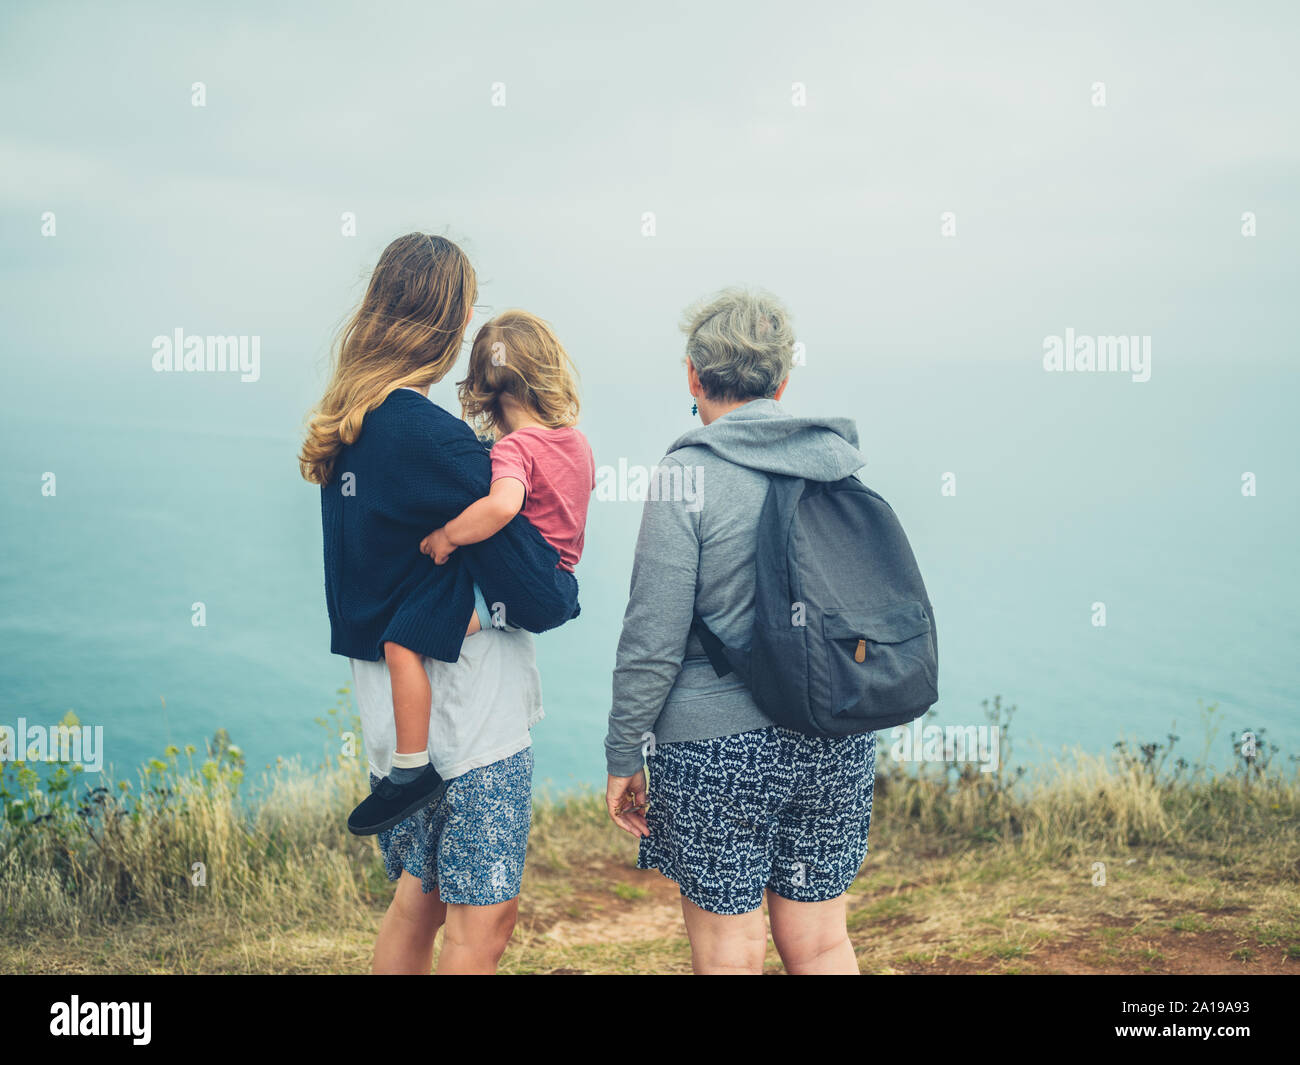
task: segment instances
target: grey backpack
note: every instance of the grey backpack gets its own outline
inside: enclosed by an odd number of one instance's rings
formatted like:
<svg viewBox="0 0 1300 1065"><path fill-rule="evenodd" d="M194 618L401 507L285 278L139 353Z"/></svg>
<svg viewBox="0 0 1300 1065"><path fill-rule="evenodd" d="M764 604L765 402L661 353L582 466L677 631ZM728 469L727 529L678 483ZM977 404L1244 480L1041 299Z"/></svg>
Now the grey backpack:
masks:
<svg viewBox="0 0 1300 1065"><path fill-rule="evenodd" d="M809 735L838 737L888 728L915 720L937 701L937 639L932 609L916 561L897 518L887 503L853 476L829 483L773 474L757 529L755 606L751 644L745 649L727 648L697 615L692 624L718 677L735 671L749 688L759 709L775 724Z"/></svg>

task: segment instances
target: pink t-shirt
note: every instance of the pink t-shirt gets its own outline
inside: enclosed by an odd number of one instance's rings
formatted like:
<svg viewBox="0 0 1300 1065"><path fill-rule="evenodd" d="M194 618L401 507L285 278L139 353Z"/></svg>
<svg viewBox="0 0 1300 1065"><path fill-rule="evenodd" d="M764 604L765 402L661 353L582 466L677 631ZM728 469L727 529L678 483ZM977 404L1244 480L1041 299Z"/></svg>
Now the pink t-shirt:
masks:
<svg viewBox="0 0 1300 1065"><path fill-rule="evenodd" d="M522 483L526 492L522 513L560 554L562 568L573 572L582 553L589 500L595 485L594 457L587 438L575 427L555 428L523 427L499 439L491 449L492 481L511 476Z"/></svg>

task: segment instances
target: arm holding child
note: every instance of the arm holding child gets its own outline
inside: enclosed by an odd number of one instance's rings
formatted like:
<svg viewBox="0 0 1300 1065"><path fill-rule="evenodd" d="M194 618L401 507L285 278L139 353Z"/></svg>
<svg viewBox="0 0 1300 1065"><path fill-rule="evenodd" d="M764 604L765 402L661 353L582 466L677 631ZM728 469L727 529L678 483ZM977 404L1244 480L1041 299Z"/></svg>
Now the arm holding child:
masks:
<svg viewBox="0 0 1300 1065"><path fill-rule="evenodd" d="M488 539L505 527L522 509L525 499L525 485L515 477L501 477L491 483L489 494L477 500L445 525L433 531L421 541L420 550L440 565L444 564L457 547L478 543Z"/></svg>

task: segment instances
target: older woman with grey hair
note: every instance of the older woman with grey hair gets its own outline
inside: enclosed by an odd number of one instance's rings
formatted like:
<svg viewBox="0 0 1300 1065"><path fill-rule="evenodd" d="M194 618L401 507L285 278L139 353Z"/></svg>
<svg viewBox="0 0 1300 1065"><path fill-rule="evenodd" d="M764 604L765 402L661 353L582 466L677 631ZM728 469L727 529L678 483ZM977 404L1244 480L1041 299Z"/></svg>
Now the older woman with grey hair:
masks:
<svg viewBox="0 0 1300 1065"><path fill-rule="evenodd" d="M771 473L835 482L865 465L850 419L792 417L780 407L793 359L794 339L789 317L781 303L766 293L729 289L687 312L686 380L702 425L677 438L660 464L659 488L645 504L614 677L606 746L609 814L619 826L640 839L638 867L656 868L678 884L696 973L761 973L768 939L761 905L767 897L773 941L789 973L856 973L859 967L847 934L845 894L866 855L874 783L875 739L871 732L845 738L812 737L776 726L762 714L736 674L718 678L691 626L696 615L727 647L749 647L755 605L755 540Z"/></svg>

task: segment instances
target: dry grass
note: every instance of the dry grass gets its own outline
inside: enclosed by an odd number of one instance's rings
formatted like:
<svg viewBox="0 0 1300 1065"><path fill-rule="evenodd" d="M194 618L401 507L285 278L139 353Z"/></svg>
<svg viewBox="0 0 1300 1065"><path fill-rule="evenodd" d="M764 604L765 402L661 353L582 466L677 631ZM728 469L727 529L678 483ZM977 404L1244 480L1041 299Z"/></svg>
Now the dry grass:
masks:
<svg viewBox="0 0 1300 1065"><path fill-rule="evenodd" d="M1296 776L1270 771L1258 759L1230 773L1162 767L1157 744L1102 759L1082 754L1027 780L1018 773L963 773L950 766L910 773L881 760L870 855L850 894L850 932L864 972L1286 972L1300 965L1300 790ZM311 770L284 764L269 776L256 806L242 802L240 758L219 738L198 766L180 751L147 767L137 784L72 803L70 790L27 789L22 807L15 807L13 779L0 832L0 972L288 973L364 972L390 892L374 842L348 836L343 820L366 786L358 764L345 759ZM501 969L513 973L685 973L691 969L675 884L634 868L635 843L608 823L599 797L589 795L537 800L518 927ZM206 884L192 884L195 861L204 862ZM779 959L769 950L769 970L780 971Z"/></svg>

